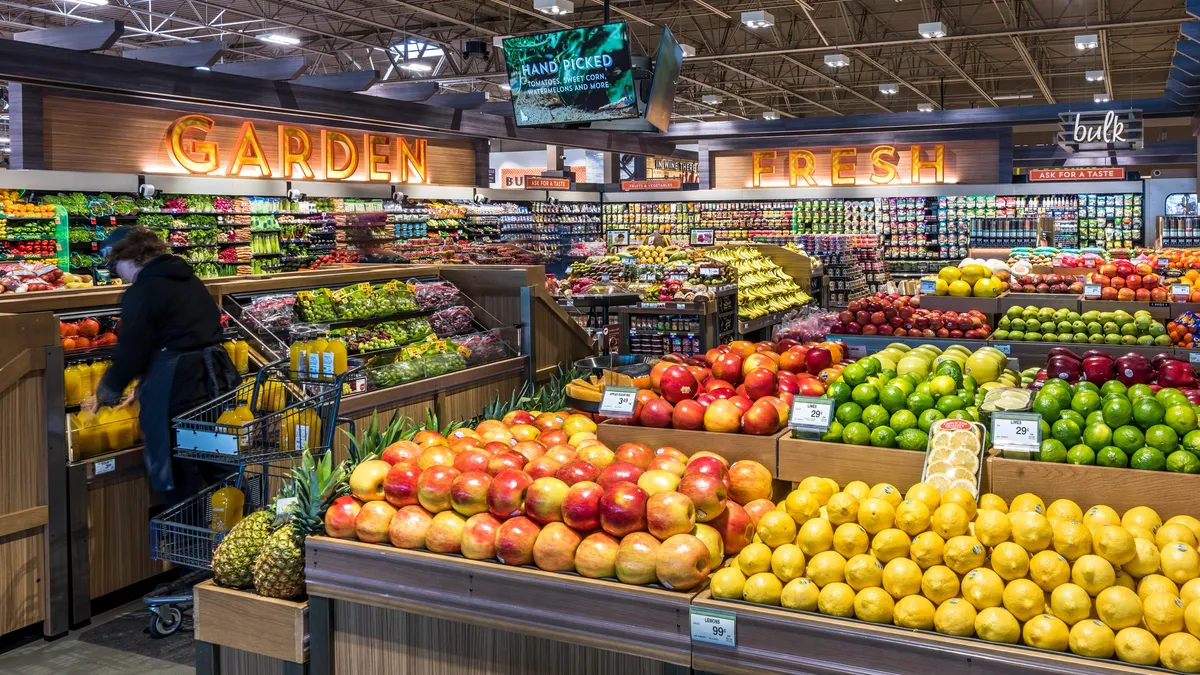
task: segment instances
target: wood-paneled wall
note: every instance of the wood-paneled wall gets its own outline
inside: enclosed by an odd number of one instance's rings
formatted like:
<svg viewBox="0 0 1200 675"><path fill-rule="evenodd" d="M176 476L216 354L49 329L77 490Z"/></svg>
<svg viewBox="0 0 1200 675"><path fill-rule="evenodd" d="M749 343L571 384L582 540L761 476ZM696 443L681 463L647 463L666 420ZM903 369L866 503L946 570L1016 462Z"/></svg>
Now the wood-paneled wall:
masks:
<svg viewBox="0 0 1200 675"><path fill-rule="evenodd" d="M88 554L90 573L90 596L94 599L142 581L166 570L167 564L151 560L149 544L149 515L151 492L143 469L136 468L127 471L101 476L88 485L87 495L88 511Z"/></svg>

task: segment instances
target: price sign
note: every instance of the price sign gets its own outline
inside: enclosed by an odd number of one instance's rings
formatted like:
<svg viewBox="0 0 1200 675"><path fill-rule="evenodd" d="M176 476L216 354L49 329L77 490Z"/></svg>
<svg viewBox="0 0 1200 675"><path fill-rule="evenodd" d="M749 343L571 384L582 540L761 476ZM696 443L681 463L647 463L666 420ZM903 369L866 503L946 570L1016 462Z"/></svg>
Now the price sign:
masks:
<svg viewBox="0 0 1200 675"><path fill-rule="evenodd" d="M1189 363L1194 364L1200 364L1200 352L1193 351L1188 354Z"/></svg>
<svg viewBox="0 0 1200 675"><path fill-rule="evenodd" d="M995 348L1003 354L1007 355L1011 354L1011 345L1007 344L996 344Z"/></svg>
<svg viewBox="0 0 1200 675"><path fill-rule="evenodd" d="M720 275L720 269L716 267L699 267L698 270L700 277L712 277Z"/></svg>
<svg viewBox="0 0 1200 675"><path fill-rule="evenodd" d="M1085 298L1099 298L1101 295L1101 286L1098 284L1093 284L1089 283L1084 285L1084 289L1082 295Z"/></svg>
<svg viewBox="0 0 1200 675"><path fill-rule="evenodd" d="M921 295L936 295L936 280L924 279L920 281L920 288L919 290Z"/></svg>
<svg viewBox="0 0 1200 675"><path fill-rule="evenodd" d="M292 510L299 499L295 497L280 498L276 503L276 516L282 516Z"/></svg>
<svg viewBox="0 0 1200 675"><path fill-rule="evenodd" d="M1170 288L1171 295L1175 298L1183 298L1186 300L1191 295L1191 286L1184 284L1172 284Z"/></svg>
<svg viewBox="0 0 1200 675"><path fill-rule="evenodd" d="M834 410L834 401L830 399L810 397L794 397L789 419L789 427L796 430L821 433L827 432L832 425Z"/></svg>
<svg viewBox="0 0 1200 675"><path fill-rule="evenodd" d="M864 358L867 354L867 349L865 345L848 345L847 349L849 356L857 358Z"/></svg>
<svg viewBox="0 0 1200 675"><path fill-rule="evenodd" d="M993 445L998 448L1031 452L1036 452L1040 447L1041 440L1040 433L1040 415L1033 413L1021 413L997 412L992 414L992 427Z"/></svg>
<svg viewBox="0 0 1200 675"><path fill-rule="evenodd" d="M623 418L632 417L636 406L637 388L632 387L606 386L599 407L599 413L608 417Z"/></svg>
<svg viewBox="0 0 1200 675"><path fill-rule="evenodd" d="M115 471L116 466L114 459L105 460L94 462L94 475L98 476Z"/></svg>
<svg viewBox="0 0 1200 675"><path fill-rule="evenodd" d="M1169 265L1169 259L1164 257L1157 258L1157 267L1162 268L1167 268Z"/></svg>
<svg viewBox="0 0 1200 675"><path fill-rule="evenodd" d="M698 642L703 642L725 647L736 647L736 616L732 613L706 608L702 609L693 607L690 611L691 639Z"/></svg>

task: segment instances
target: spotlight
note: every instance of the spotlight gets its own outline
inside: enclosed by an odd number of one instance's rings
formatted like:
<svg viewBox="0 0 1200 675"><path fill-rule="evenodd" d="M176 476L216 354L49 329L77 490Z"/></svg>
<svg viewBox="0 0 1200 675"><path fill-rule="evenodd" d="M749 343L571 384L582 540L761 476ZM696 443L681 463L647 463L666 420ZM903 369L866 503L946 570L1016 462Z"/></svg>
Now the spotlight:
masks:
<svg viewBox="0 0 1200 675"><path fill-rule="evenodd" d="M848 57L845 54L837 53L835 54L829 54L824 56L824 62L827 67L836 68L842 68L848 66L850 62Z"/></svg>
<svg viewBox="0 0 1200 675"><path fill-rule="evenodd" d="M1098 93L1093 95L1093 101L1096 103L1106 103L1110 101L1110 97L1104 93Z"/></svg>
<svg viewBox="0 0 1200 675"><path fill-rule="evenodd" d="M933 112L934 108L933 104L929 103L921 103L917 105L917 110L920 112Z"/></svg>
<svg viewBox="0 0 1200 675"><path fill-rule="evenodd" d="M696 56L696 50L694 46L686 44L680 44L681 51L684 58L688 58Z"/></svg>
<svg viewBox="0 0 1200 675"><path fill-rule="evenodd" d="M1078 35L1074 38L1076 49L1083 51L1093 49L1099 46L1098 34L1086 34L1084 35Z"/></svg>
<svg viewBox="0 0 1200 675"><path fill-rule="evenodd" d="M773 15L765 10L756 10L741 13L741 22L750 29L767 28L773 26L775 22Z"/></svg>
<svg viewBox="0 0 1200 675"><path fill-rule="evenodd" d="M267 35L258 36L260 40L271 43L289 46L295 46L300 44L300 40L295 37L284 35L267 34Z"/></svg>
<svg viewBox="0 0 1200 675"><path fill-rule="evenodd" d="M918 32L923 38L930 39L944 38L947 33L943 22L919 23Z"/></svg>
<svg viewBox="0 0 1200 675"><path fill-rule="evenodd" d="M1091 71L1086 71L1085 76L1086 81L1091 82L1102 82L1105 78L1105 72L1102 70L1089 70Z"/></svg>
<svg viewBox="0 0 1200 675"><path fill-rule="evenodd" d="M899 91L898 85L894 83L886 83L879 86L880 93L888 96L897 95Z"/></svg>
<svg viewBox="0 0 1200 675"><path fill-rule="evenodd" d="M780 117L779 113L774 111L766 111L762 113L762 118L765 120L778 120Z"/></svg>
<svg viewBox="0 0 1200 675"><path fill-rule="evenodd" d="M415 63L406 63L400 66L401 69L413 72L431 72L433 68L427 64Z"/></svg>
<svg viewBox="0 0 1200 675"><path fill-rule="evenodd" d="M723 100L720 96L711 94L701 96L701 101L705 104L711 106L716 106L720 104Z"/></svg>
<svg viewBox="0 0 1200 675"><path fill-rule="evenodd" d="M535 0L534 7L536 10L546 14L555 15L559 15L572 13L574 9L574 5L572 0Z"/></svg>

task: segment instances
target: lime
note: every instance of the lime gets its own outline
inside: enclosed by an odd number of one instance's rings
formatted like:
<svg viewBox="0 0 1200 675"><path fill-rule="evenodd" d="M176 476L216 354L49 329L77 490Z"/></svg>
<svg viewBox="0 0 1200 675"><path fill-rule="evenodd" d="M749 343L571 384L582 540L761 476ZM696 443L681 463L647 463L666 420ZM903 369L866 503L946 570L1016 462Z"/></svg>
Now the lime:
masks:
<svg viewBox="0 0 1200 675"><path fill-rule="evenodd" d="M1077 394L1083 391L1090 391L1100 395L1100 389L1095 383L1086 381L1080 381L1072 386L1072 393Z"/></svg>
<svg viewBox="0 0 1200 675"><path fill-rule="evenodd" d="M921 413L918 418L918 426L920 430L927 433L934 422L945 418L945 416L936 409L931 408Z"/></svg>
<svg viewBox="0 0 1200 675"><path fill-rule="evenodd" d="M1133 453L1144 445L1144 435L1137 427L1130 425L1125 425L1115 429L1113 433L1113 444L1127 453Z"/></svg>
<svg viewBox="0 0 1200 675"><path fill-rule="evenodd" d="M927 381L923 381L916 384L915 387L914 392L919 393L926 395L930 395L929 383Z"/></svg>
<svg viewBox="0 0 1200 675"><path fill-rule="evenodd" d="M1060 415L1060 419L1070 420L1082 429L1085 425L1085 420L1084 416L1073 410L1069 409L1063 409Z"/></svg>
<svg viewBox="0 0 1200 675"><path fill-rule="evenodd" d="M1175 431L1179 436L1183 436L1197 429L1197 417L1195 411L1188 405L1176 405L1167 406L1164 416L1164 423Z"/></svg>
<svg viewBox="0 0 1200 675"><path fill-rule="evenodd" d="M869 445L870 441L871 430L864 424L860 422L854 422L845 426L842 435L842 439L844 443L856 445Z"/></svg>
<svg viewBox="0 0 1200 675"><path fill-rule="evenodd" d="M896 432L890 428L885 426L881 426L873 430L870 435L870 445L877 447L885 447L889 448L896 447Z"/></svg>
<svg viewBox="0 0 1200 675"><path fill-rule="evenodd" d="M863 411L861 421L870 429L874 429L887 424L890 418L890 413L882 406L877 404L866 407Z"/></svg>
<svg viewBox="0 0 1200 675"><path fill-rule="evenodd" d="M1144 430L1154 425L1162 423L1165 413L1165 409L1161 403L1150 397L1145 397L1135 400L1132 405L1133 419L1135 424Z"/></svg>
<svg viewBox="0 0 1200 675"><path fill-rule="evenodd" d="M1059 441L1065 446L1073 446L1079 443L1082 433L1081 429L1074 421L1067 419L1060 419L1052 424L1051 434L1053 438Z"/></svg>
<svg viewBox="0 0 1200 675"><path fill-rule="evenodd" d="M1150 386L1145 384L1136 384L1129 387L1127 394L1130 400L1134 401L1140 398L1153 398L1154 393Z"/></svg>
<svg viewBox="0 0 1200 675"><path fill-rule="evenodd" d="M842 424L835 420L831 425L827 432L821 436L820 440L824 442L841 442L844 428Z"/></svg>
<svg viewBox="0 0 1200 675"><path fill-rule="evenodd" d="M910 429L916 428L918 424L917 416L913 412L906 410L898 410L892 414L888 425L898 433Z"/></svg>
<svg viewBox="0 0 1200 675"><path fill-rule="evenodd" d="M931 395L925 393L915 392L907 396L907 409L918 415L934 407L934 401Z"/></svg>
<svg viewBox="0 0 1200 675"><path fill-rule="evenodd" d="M865 382L869 374L865 366L861 362L856 362L846 366L842 372L841 379L853 388Z"/></svg>
<svg viewBox="0 0 1200 675"><path fill-rule="evenodd" d="M1166 457L1166 470L1172 472L1194 474L1200 473L1200 459L1193 454L1184 450L1177 450Z"/></svg>
<svg viewBox="0 0 1200 675"><path fill-rule="evenodd" d="M924 451L928 444L928 437L926 433L916 428L910 428L899 432L896 437L896 443L898 447L905 450Z"/></svg>
<svg viewBox="0 0 1200 675"><path fill-rule="evenodd" d="M1128 399L1121 397L1110 399L1103 403L1102 410L1105 423L1114 428L1129 424L1132 419L1132 405Z"/></svg>
<svg viewBox="0 0 1200 675"><path fill-rule="evenodd" d="M1168 426L1163 424L1156 424L1147 429L1145 435L1145 444L1159 450L1164 453L1169 453L1175 451L1178 447L1178 436L1175 431Z"/></svg>
<svg viewBox="0 0 1200 675"><path fill-rule="evenodd" d="M852 391L852 400L861 406L865 407L877 403L879 398L879 394L877 389L874 385L866 383L855 385Z"/></svg>
<svg viewBox="0 0 1200 675"><path fill-rule="evenodd" d="M1200 457L1200 430L1196 431L1188 432L1183 438L1180 445L1185 449Z"/></svg>
<svg viewBox="0 0 1200 675"><path fill-rule="evenodd" d="M975 421L975 417L966 409L957 410L951 411L947 418L948 419L957 419L971 421Z"/></svg>
<svg viewBox="0 0 1200 675"><path fill-rule="evenodd" d="M1054 396L1043 390L1034 399L1032 406L1032 411L1042 416L1045 421L1051 423L1058 420L1060 416L1062 407Z"/></svg>
<svg viewBox="0 0 1200 675"><path fill-rule="evenodd" d="M1129 462L1128 456L1124 451L1117 447L1113 446L1107 446L1098 451L1096 458L1096 464L1100 466L1123 468L1128 466Z"/></svg>
<svg viewBox="0 0 1200 675"><path fill-rule="evenodd" d="M835 419L845 426L855 422L859 422L862 415L862 408L859 404L852 402L839 404L835 412Z"/></svg>
<svg viewBox="0 0 1200 675"><path fill-rule="evenodd" d="M893 383L888 383L880 392L880 404L890 412L895 412L905 407L907 395L903 388Z"/></svg>
<svg viewBox="0 0 1200 675"><path fill-rule="evenodd" d="M1130 466L1135 469L1150 470L1161 470L1165 469L1165 455L1160 451L1152 447L1146 446L1133 453L1130 462Z"/></svg>
<svg viewBox="0 0 1200 675"><path fill-rule="evenodd" d="M1051 438L1042 441L1039 451L1038 460L1044 462L1048 462L1061 463L1066 461L1067 451L1065 446L1058 440Z"/></svg>
<svg viewBox="0 0 1200 675"><path fill-rule="evenodd" d="M1085 417L1092 412L1100 409L1101 405L1101 397L1097 392L1089 390L1077 391L1072 398L1071 405L1072 410L1079 413Z"/></svg>
<svg viewBox="0 0 1200 675"><path fill-rule="evenodd" d="M1088 414L1085 420L1085 427L1095 424L1103 424L1104 422L1103 412L1099 410L1095 410Z"/></svg>
<svg viewBox="0 0 1200 675"><path fill-rule="evenodd" d="M1112 442L1113 433L1112 428L1102 422L1092 424L1088 424L1085 428L1083 434L1083 442L1094 450L1098 451Z"/></svg>
<svg viewBox="0 0 1200 675"><path fill-rule="evenodd" d="M930 380L930 392L933 396L938 398L954 394L958 387L957 383L953 378L947 375L939 375Z"/></svg>
<svg viewBox="0 0 1200 675"><path fill-rule="evenodd" d="M1170 407L1171 405L1180 403L1181 398L1183 404L1187 405L1187 398L1177 389L1169 387L1161 389L1155 393L1155 399L1165 407Z"/></svg>
<svg viewBox="0 0 1200 675"><path fill-rule="evenodd" d="M1096 452L1088 446L1083 444L1077 444L1070 449L1067 453L1066 459L1067 463L1079 465L1094 465L1096 462Z"/></svg>
<svg viewBox="0 0 1200 675"><path fill-rule="evenodd" d="M859 360L855 363L862 365L866 370L868 376L878 375L882 370L881 365L877 358L873 356L869 356Z"/></svg>
<svg viewBox="0 0 1200 675"><path fill-rule="evenodd" d="M951 412L964 409L966 405L965 401L960 397L956 395L948 395L937 398L936 409L944 415L949 416Z"/></svg>
<svg viewBox="0 0 1200 675"><path fill-rule="evenodd" d="M841 405L851 401L851 387L845 382L839 380L830 384L826 392L827 397L835 400L837 405Z"/></svg>
<svg viewBox="0 0 1200 675"><path fill-rule="evenodd" d="M955 361L947 359L938 364L934 372L938 375L943 375L951 377L955 382L955 387L963 386L965 382L961 366Z"/></svg>
<svg viewBox="0 0 1200 675"><path fill-rule="evenodd" d="M1111 380L1104 383L1100 388L1100 392L1103 397L1113 393L1118 394L1126 394L1127 388L1123 383L1118 380Z"/></svg>

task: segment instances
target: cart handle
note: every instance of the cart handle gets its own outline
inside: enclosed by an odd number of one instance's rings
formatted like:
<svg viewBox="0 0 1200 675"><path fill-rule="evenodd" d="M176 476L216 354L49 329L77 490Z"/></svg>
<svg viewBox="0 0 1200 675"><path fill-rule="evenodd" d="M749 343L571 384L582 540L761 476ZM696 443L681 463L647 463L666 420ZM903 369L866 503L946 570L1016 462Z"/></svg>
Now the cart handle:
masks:
<svg viewBox="0 0 1200 675"><path fill-rule="evenodd" d="M346 417L342 417L340 416L335 418L335 426L342 424L345 424L349 426L349 432L352 437L356 436L356 430L355 423L353 419Z"/></svg>

